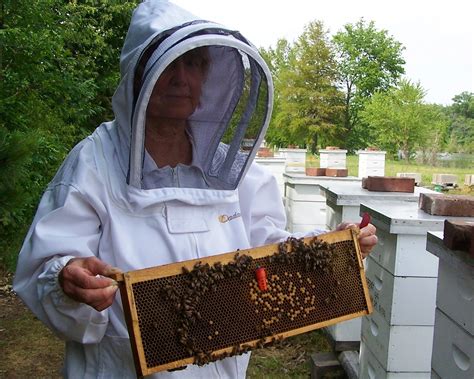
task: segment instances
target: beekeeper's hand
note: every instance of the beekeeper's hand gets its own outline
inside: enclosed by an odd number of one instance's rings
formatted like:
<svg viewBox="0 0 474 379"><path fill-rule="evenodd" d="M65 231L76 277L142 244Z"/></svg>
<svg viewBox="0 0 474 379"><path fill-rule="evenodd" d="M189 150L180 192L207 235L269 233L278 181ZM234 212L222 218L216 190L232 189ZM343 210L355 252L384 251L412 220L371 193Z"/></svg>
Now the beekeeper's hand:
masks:
<svg viewBox="0 0 474 379"><path fill-rule="evenodd" d="M115 280L105 277L113 273L121 272L120 270L109 265L95 257L90 257L86 258L72 258L60 272L58 276L58 281L64 292L67 296L79 302L84 303L89 305L98 311L101 311L107 308L113 303L118 286Z"/></svg>
<svg viewBox="0 0 474 379"><path fill-rule="evenodd" d="M376 235L376 228L373 224L369 224L361 229L360 228L360 233L358 237L362 255L363 258L366 258L370 253L377 243L378 239ZM353 223L343 222L336 227L336 230L344 230L353 227L359 227L360 223Z"/></svg>

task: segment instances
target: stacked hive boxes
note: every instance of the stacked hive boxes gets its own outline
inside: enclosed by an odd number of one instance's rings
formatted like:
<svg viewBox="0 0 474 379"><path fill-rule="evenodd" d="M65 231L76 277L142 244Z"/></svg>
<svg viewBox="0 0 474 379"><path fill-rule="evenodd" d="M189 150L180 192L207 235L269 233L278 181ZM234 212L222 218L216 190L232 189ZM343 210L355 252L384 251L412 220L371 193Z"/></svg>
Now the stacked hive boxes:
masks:
<svg viewBox="0 0 474 379"><path fill-rule="evenodd" d="M379 243L367 260L366 271L370 291L374 304L374 311L372 315L363 319L362 325L359 378L431 378L431 357L435 319L436 293L438 270L438 258L426 252L427 231L440 231L444 229L445 216L435 216L421 211L416 203L405 202L393 204L361 205L361 212L369 212L372 216L372 222L378 229ZM474 218L453 217L449 216L450 220L465 220L474 221ZM448 378L456 376L442 376Z"/></svg>
<svg viewBox="0 0 474 379"><path fill-rule="evenodd" d="M374 304L374 313L369 317L365 317L362 321L359 378L430 378L431 366L431 349L433 337L434 314L438 265L437 258L426 253L426 235L429 230L443 230L444 217L432 216L420 211L417 203L405 202L370 205L361 205L361 212L369 212L372 216L372 222L377 228L378 244L366 262L366 272L370 291Z"/></svg>
<svg viewBox="0 0 474 379"><path fill-rule="evenodd" d="M279 152L281 156L285 157L286 161L285 164L285 172L290 173L294 173L303 174L305 173L306 155L307 149L292 149L288 148L286 149L280 149Z"/></svg>
<svg viewBox="0 0 474 379"><path fill-rule="evenodd" d="M370 176L384 176L385 170L385 159L386 151L379 151L361 150L357 152L359 159L359 166L358 176L362 178Z"/></svg>
<svg viewBox="0 0 474 379"><path fill-rule="evenodd" d="M463 252L453 251L443 245L443 233L428 233L427 250L439 258L439 267L433 347L432 352L432 378L449 378L470 379L474 378L474 258Z"/></svg>
<svg viewBox="0 0 474 379"><path fill-rule="evenodd" d="M307 232L316 229L326 229L326 199L322 188L340 182L357 182L360 187L360 179L353 177L316 177L302 176L298 174L285 173L283 176L285 181L284 200L287 219L287 230L291 232Z"/></svg>
<svg viewBox="0 0 474 379"><path fill-rule="evenodd" d="M319 150L320 160L320 168L331 168L346 169L346 158L347 150L326 148L326 149Z"/></svg>
<svg viewBox="0 0 474 379"><path fill-rule="evenodd" d="M436 193L426 188L415 188L414 193L388 192L373 192L362 188L360 183L352 182L338 182L326 188L325 187L326 207L326 220L327 228L332 230L340 223L344 221L356 222L360 222L360 204L362 203L366 205L383 203L388 201L405 202L411 202L417 204L420 193ZM348 321L333 325L327 328L328 333L331 338L336 351L351 350L355 350L359 348L361 332L361 318Z"/></svg>

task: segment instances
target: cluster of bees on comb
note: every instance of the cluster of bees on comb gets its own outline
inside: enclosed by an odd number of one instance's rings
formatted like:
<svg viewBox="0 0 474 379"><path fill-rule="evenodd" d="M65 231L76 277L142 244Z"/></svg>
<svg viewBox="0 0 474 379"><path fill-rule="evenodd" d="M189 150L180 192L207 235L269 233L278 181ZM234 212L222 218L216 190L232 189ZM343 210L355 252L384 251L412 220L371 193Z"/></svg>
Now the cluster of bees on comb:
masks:
<svg viewBox="0 0 474 379"><path fill-rule="evenodd" d="M184 291L179 292L170 284L161 289L162 296L172 304L177 315L176 334L178 342L194 360L194 364L201 365L235 355L242 354L252 349L277 345L282 343L282 337L276 338L273 326L283 319L289 321L305 317L316 308L316 298L310 292L315 289L316 284L307 277L303 277L299 272L285 272L278 274L271 274L268 278L268 284L263 287L262 278L254 274L259 271L260 263L283 267L289 264L297 264L306 271L328 273L333 270L332 263L336 253L331 245L315 238L308 243L292 237L278 245L278 251L272 255L254 260L251 256L236 253L234 260L226 264L218 262L213 264L198 262L191 271L183 267L184 281ZM217 322L210 320L203 320L199 310L199 302L209 291L216 292L221 282L230 278L246 279L248 283L249 298L255 305L255 313L261 321L256 327L256 334L260 337L255 344L238 344L220 354L202 349L190 332L192 328L204 325L210 331L206 337L210 341L221 336L216 327Z"/></svg>

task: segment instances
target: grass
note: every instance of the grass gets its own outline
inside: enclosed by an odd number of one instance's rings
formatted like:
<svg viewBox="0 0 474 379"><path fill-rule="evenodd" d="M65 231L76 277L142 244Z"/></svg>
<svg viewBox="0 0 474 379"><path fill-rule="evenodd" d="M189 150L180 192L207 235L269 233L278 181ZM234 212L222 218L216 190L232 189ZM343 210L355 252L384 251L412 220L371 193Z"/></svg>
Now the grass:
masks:
<svg viewBox="0 0 474 379"><path fill-rule="evenodd" d="M432 187L432 183L433 174L452 174L457 175L459 188L462 188L465 180L465 175L474 175L474 167L467 168L447 167L439 167L424 165L418 163L414 161L410 161L410 162L386 159L385 162L385 176L396 176L396 174L401 172L420 173L422 177L422 181L421 186L428 187ZM358 155L347 155L346 160L346 168L347 166L349 176L358 176ZM307 154L306 163L307 167L319 167L319 156L310 154ZM466 192L473 192L469 190Z"/></svg>
<svg viewBox="0 0 474 379"><path fill-rule="evenodd" d="M282 346L260 349L253 351L247 373L247 379L260 379L309 378L311 374L309 361L311 353L320 352L327 352L332 351L330 346L324 334L321 330L316 330L312 332L288 338ZM341 371L331 373L330 377L336 379L345 378L344 373Z"/></svg>
<svg viewBox="0 0 474 379"><path fill-rule="evenodd" d="M12 275L0 270L0 357L0 378L61 378L61 368L63 357L64 342L60 340L35 317L11 291L11 285Z"/></svg>

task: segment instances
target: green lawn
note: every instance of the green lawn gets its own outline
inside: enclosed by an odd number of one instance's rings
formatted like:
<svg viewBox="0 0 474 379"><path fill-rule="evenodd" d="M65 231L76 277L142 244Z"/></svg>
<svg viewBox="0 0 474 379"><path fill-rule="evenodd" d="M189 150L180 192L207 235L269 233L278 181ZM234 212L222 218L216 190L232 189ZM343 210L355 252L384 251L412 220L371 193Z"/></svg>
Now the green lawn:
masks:
<svg viewBox="0 0 474 379"><path fill-rule="evenodd" d="M465 180L465 175L474 175L474 167L465 168L445 167L436 167L419 164L413 161L410 162L386 159L385 164L385 176L396 176L396 174L401 172L410 173L420 173L422 176L422 181L421 185L425 187L431 187L431 185L433 174L452 174L457 175L459 187L463 187ZM346 158L346 164L349 176L358 176L358 155L348 155ZM310 154L307 154L306 163L307 167L319 167L319 156Z"/></svg>

